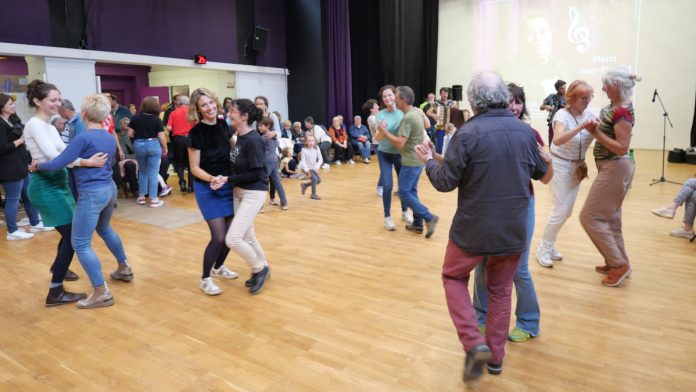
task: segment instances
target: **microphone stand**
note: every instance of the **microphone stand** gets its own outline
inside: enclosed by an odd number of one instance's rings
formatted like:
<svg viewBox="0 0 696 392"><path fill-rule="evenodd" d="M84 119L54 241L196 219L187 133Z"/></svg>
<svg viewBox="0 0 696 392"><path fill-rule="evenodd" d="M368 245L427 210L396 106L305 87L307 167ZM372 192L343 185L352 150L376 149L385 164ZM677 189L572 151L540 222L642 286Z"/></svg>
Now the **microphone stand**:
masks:
<svg viewBox="0 0 696 392"><path fill-rule="evenodd" d="M654 94L658 99L662 108L663 112L663 133L662 164L662 168L661 175L659 179L653 179L653 181L650 185L654 185L658 183L665 183L665 182L674 184L681 185L681 183L667 180L664 175L665 174L665 170L666 132L666 126L668 121L672 129L673 125L670 119L663 103L660 96L656 89Z"/></svg>

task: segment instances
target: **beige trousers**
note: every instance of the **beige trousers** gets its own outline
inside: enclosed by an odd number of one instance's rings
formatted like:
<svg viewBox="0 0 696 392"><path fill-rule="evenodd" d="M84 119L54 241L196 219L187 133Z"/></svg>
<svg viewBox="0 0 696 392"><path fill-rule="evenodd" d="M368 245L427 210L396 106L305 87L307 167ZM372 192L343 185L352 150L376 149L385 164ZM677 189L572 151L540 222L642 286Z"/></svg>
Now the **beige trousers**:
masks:
<svg viewBox="0 0 696 392"><path fill-rule="evenodd" d="M635 169L635 165L627 155L613 159L596 161L598 174L592 185L580 215L580 221L584 229L604 259L607 266L614 267L622 266L630 261L626 253L622 231L621 207L632 181Z"/></svg>

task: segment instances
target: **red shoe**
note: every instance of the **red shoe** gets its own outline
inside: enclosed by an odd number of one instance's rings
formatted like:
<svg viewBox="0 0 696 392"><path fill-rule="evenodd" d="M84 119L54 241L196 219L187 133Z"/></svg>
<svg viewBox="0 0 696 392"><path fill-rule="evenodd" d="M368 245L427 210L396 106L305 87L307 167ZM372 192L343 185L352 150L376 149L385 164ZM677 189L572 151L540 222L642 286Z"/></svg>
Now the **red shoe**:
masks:
<svg viewBox="0 0 696 392"><path fill-rule="evenodd" d="M632 271L631 266L627 263L619 267L610 267L608 273L608 277L601 281L603 285L613 287L619 286L623 280L629 276Z"/></svg>
<svg viewBox="0 0 696 392"><path fill-rule="evenodd" d="M600 266L595 266L595 271L606 275L608 274L610 267L606 265L598 265Z"/></svg>

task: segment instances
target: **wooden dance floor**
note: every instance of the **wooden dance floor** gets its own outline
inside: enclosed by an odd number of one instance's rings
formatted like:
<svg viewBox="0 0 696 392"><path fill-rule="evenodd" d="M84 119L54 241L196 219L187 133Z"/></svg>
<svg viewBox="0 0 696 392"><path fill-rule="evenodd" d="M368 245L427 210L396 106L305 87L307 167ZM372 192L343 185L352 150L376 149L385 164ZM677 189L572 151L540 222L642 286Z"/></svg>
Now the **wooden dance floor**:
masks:
<svg viewBox="0 0 696 392"><path fill-rule="evenodd" d="M117 264L98 237L94 241L115 300L114 307L83 311L72 305L50 308L44 306L58 233L40 233L31 241L0 241L0 391L202 391L467 391L461 379L464 355L446 307L440 273L450 222L455 210L456 193L438 194L422 176L420 187L421 200L442 218L436 234L429 240L405 231L400 221L395 232L384 231L381 199L374 193L379 167L373 164L343 165L322 173L321 202L300 196L298 179L283 179L291 207L287 212L269 204L256 221L256 232L271 264L271 278L260 295L250 296L244 285L249 267L232 253L226 264L242 276L234 281L217 281L224 293L216 297L205 296L198 288L203 250L210 236L203 220L172 229L115 216L112 224L122 238L136 278L130 283L109 281L108 274ZM529 262L542 310L540 336L525 343L507 343L503 374L497 376L484 375L472 391L688 391L696 384L696 244L667 234L681 223L682 208L673 222L650 214L650 209L669 203L680 187L672 184L647 185L660 174L661 151L636 151L637 173L623 209L625 240L635 272L620 288L603 287L593 267L602 261L576 218L591 184L584 181L573 215L559 234L558 248L566 257L552 269L542 268L532 256ZM551 206L550 188L536 182L536 228L532 247L537 245ZM194 198L175 190L162 208L196 209ZM696 166L667 164L667 179L682 182L696 172ZM72 291L90 291L89 282L76 257L71 267L82 279L65 284ZM398 222L399 200L395 197L391 211ZM120 198L121 206L136 201ZM591 162L591 180L597 174Z"/></svg>

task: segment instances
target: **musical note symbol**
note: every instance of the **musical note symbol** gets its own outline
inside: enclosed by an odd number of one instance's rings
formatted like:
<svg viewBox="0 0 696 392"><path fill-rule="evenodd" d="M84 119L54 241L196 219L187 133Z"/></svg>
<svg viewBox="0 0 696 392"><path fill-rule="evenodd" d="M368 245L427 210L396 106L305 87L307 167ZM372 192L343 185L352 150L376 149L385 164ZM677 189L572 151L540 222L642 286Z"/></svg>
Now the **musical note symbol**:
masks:
<svg viewBox="0 0 696 392"><path fill-rule="evenodd" d="M580 13L575 7L569 7L569 18L571 23L568 29L568 40L573 44L577 44L576 48L577 52L582 53L586 52L591 48L590 37L590 31L586 26L582 25Z"/></svg>

